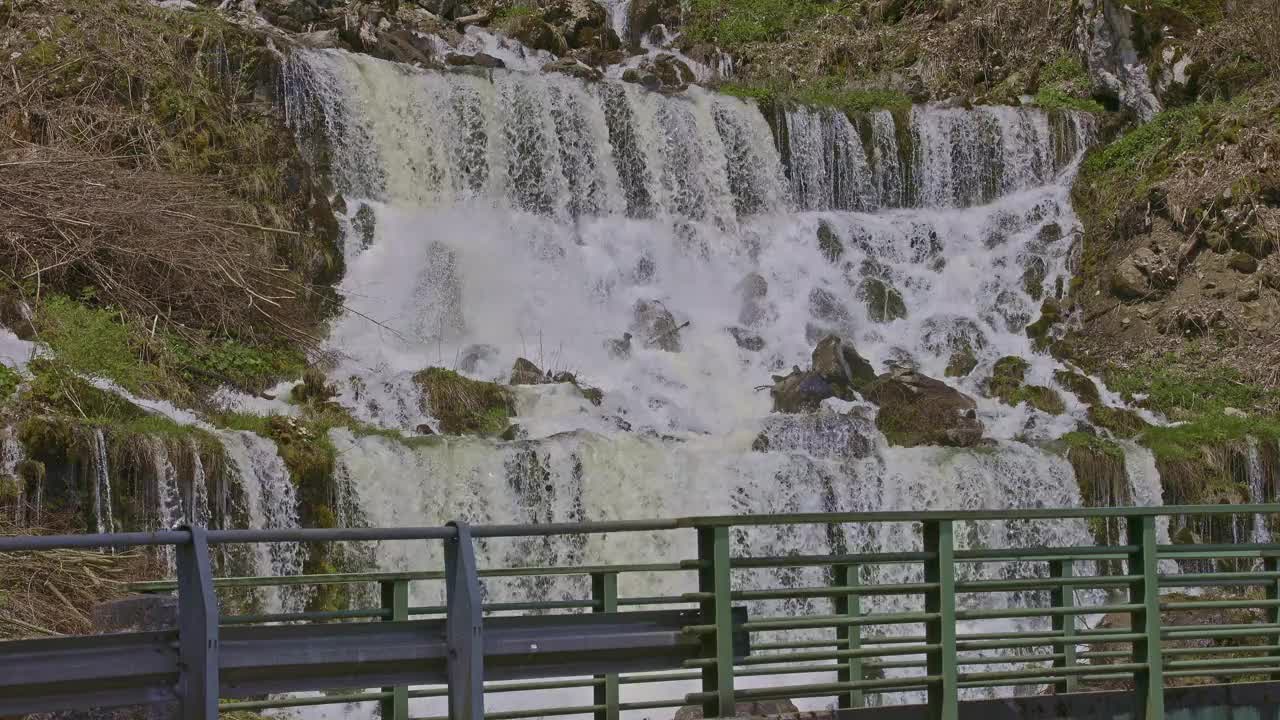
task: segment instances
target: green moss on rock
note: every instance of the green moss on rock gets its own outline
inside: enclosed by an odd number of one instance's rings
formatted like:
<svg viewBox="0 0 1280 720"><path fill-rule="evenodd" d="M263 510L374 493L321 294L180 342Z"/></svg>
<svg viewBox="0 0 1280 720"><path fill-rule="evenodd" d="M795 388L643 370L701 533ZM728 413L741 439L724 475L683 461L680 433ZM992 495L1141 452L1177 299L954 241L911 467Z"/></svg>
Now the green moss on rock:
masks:
<svg viewBox="0 0 1280 720"><path fill-rule="evenodd" d="M497 436L507 428L509 419L514 410L513 396L508 389L495 383L473 380L452 371L441 368L430 368L415 375L414 380L424 391L423 408L440 421L441 431L447 434L476 434Z"/></svg>
<svg viewBox="0 0 1280 720"><path fill-rule="evenodd" d="M1129 409L1106 406L1099 403L1091 406L1088 411L1087 417L1095 426L1106 429L1118 437L1127 439L1135 437L1149 426L1135 411Z"/></svg>
<svg viewBox="0 0 1280 720"><path fill-rule="evenodd" d="M1068 370L1056 370L1053 377L1058 383L1078 397L1081 402L1089 404L1100 402L1100 394L1096 383L1088 377L1082 374Z"/></svg>

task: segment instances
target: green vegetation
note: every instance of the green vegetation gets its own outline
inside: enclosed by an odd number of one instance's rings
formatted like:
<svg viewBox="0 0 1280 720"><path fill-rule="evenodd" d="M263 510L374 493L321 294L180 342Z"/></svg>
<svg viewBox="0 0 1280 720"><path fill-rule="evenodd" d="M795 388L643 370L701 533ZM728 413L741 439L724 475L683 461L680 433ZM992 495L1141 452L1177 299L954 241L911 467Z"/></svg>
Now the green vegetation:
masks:
<svg viewBox="0 0 1280 720"><path fill-rule="evenodd" d="M994 397L1009 405L1014 406L1025 403L1034 408L1050 414L1060 414L1065 411L1065 405L1060 395L1049 387L1025 384L1025 373L1029 366L1028 362L1016 356L1007 356L997 361L994 366L992 376L988 382L988 392Z"/></svg>
<svg viewBox="0 0 1280 720"><path fill-rule="evenodd" d="M20 374L15 370L6 365L0 364L0 401L8 399L16 390L22 379Z"/></svg>
<svg viewBox="0 0 1280 720"><path fill-rule="evenodd" d="M414 375L414 381L424 389L424 408L440 421L441 431L448 434L469 434L498 435L507 428L513 408L513 399L509 390L495 383L472 380L452 371L441 368L430 368Z"/></svg>
<svg viewBox="0 0 1280 720"><path fill-rule="evenodd" d="M1206 448L1226 446L1250 436L1264 440L1280 439L1280 421L1272 418L1245 418L1219 414L1208 414L1192 421L1173 426L1149 427L1141 435L1140 442L1149 447L1160 461L1185 461L1199 459Z"/></svg>
<svg viewBox="0 0 1280 720"><path fill-rule="evenodd" d="M1149 426L1136 412L1125 408L1113 407L1095 403L1087 410L1087 417L1095 426L1106 429L1119 438L1132 439Z"/></svg>
<svg viewBox="0 0 1280 720"><path fill-rule="evenodd" d="M1152 361L1125 368L1112 368L1106 371L1107 386L1129 398L1144 395L1143 406L1164 414L1174 421L1222 414L1228 407L1253 413L1272 414L1280 407L1280 390L1264 388L1247 382L1238 370L1204 355L1196 345L1191 345L1179 353L1167 353Z"/></svg>
<svg viewBox="0 0 1280 720"><path fill-rule="evenodd" d="M1094 113L1104 112L1105 108L1099 103L1088 96L1090 85L1086 68L1073 53L1063 53L1041 70L1039 78L1040 84L1035 96L1035 105L1047 109L1076 110Z"/></svg>
<svg viewBox="0 0 1280 720"><path fill-rule="evenodd" d="M1084 403L1097 403L1100 399L1100 394L1096 384L1088 377L1079 373L1066 370L1055 370L1054 375L1055 381L1074 394Z"/></svg>
<svg viewBox="0 0 1280 720"><path fill-rule="evenodd" d="M686 20L686 31L695 39L731 46L752 42L774 40L803 23L811 23L831 11L828 6L816 0L692 0L690 12Z"/></svg>
<svg viewBox="0 0 1280 720"><path fill-rule="evenodd" d="M36 323L40 336L68 371L109 379L134 394L188 402L195 396L194 390L228 384L247 391L260 391L281 379L301 373L305 361L298 350L252 348L227 340L218 343L194 344L163 331L154 333L124 322L121 313L108 309L93 308L63 296L51 296L38 307Z"/></svg>
<svg viewBox="0 0 1280 720"><path fill-rule="evenodd" d="M911 109L911 101L907 96L897 91L881 89L858 89L849 87L844 79L835 77L823 77L802 85L786 85L779 83L726 83L718 86L717 91L740 98L754 100L763 105L802 105L837 109L847 114L862 113L878 110L901 112Z"/></svg>

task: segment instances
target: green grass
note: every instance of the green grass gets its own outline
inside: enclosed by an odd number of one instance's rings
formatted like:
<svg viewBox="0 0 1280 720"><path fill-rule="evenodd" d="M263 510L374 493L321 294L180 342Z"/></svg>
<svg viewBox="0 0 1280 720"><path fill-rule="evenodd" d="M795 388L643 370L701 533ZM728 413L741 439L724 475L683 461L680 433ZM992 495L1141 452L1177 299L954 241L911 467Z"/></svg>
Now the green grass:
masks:
<svg viewBox="0 0 1280 720"><path fill-rule="evenodd" d="M1150 449L1159 461L1195 461L1201 458L1204 448L1220 446L1249 437L1267 440L1280 439L1280 421L1272 418L1242 418L1219 414L1209 414L1186 423L1167 427L1150 427L1140 436L1139 441Z"/></svg>
<svg viewBox="0 0 1280 720"><path fill-rule="evenodd" d="M15 370L6 365L0 364L0 400L8 399L16 390L22 379L21 375Z"/></svg>
<svg viewBox="0 0 1280 720"><path fill-rule="evenodd" d="M1070 432L1058 439L1069 449L1087 450L1106 455L1115 459L1123 460L1124 454L1123 449L1113 442L1100 437L1096 435L1083 432Z"/></svg>
<svg viewBox="0 0 1280 720"><path fill-rule="evenodd" d="M91 308L63 296L52 296L37 308L36 323L41 339L48 345L58 359L73 371L105 378L113 381L132 393L166 397L168 381L160 369L143 361L140 347L132 341L128 327L121 322L118 314L109 310Z"/></svg>
<svg viewBox="0 0 1280 720"><path fill-rule="evenodd" d="M1106 110L1100 103L1092 99L1083 99L1076 97L1057 87L1041 87L1034 97L1035 105L1047 110L1073 110L1094 113L1102 113Z"/></svg>
<svg viewBox="0 0 1280 720"><path fill-rule="evenodd" d="M1168 353L1151 362L1122 369L1117 368L1107 371L1106 378L1108 387L1128 397L1145 394L1144 406L1175 419L1221 414L1227 408L1234 408L1248 412L1268 414L1280 405L1280 391L1264 388L1246 381L1239 371L1226 365L1214 364L1193 348L1180 354Z"/></svg>
<svg viewBox="0 0 1280 720"><path fill-rule="evenodd" d="M499 384L472 380L444 368L430 368L414 375L414 381L423 388L426 408L440 421L441 431L448 434L469 434L496 435L506 430L510 415L513 411L513 401L510 391Z"/></svg>
<svg viewBox="0 0 1280 720"><path fill-rule="evenodd" d="M726 83L716 88L719 92L744 99L753 100L762 104L803 105L837 109L847 114L868 112L876 110L904 111L910 109L912 103L908 97L897 91L878 89L855 89L847 87L843 79L834 77L824 77L803 85L786 86L774 83Z"/></svg>
<svg viewBox="0 0 1280 720"><path fill-rule="evenodd" d="M815 0L693 0L686 21L686 31L695 39L730 47L753 42L776 40L802 23L812 22L831 11L830 6Z"/></svg>

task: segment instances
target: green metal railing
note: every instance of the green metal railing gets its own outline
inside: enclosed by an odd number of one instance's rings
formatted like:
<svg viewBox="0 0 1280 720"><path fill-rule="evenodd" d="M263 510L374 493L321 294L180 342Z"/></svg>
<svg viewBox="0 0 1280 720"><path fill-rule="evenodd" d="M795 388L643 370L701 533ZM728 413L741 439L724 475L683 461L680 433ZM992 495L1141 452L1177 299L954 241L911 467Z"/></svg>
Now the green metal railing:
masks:
<svg viewBox="0 0 1280 720"><path fill-rule="evenodd" d="M913 692L927 701L927 717L955 720L964 690L1034 685L1067 694L1100 683L1123 683L1136 693L1136 718L1162 718L1166 681L1193 676L1232 681L1247 677L1280 678L1280 544L1159 545L1156 527L1160 516L1278 514L1280 505L905 513L843 513L693 518L644 524L616 531L696 533L697 558L650 564L480 569L486 581L575 575L590 579L589 597L484 604L484 612L612 612L645 607L698 607L701 620L683 630L701 638L701 655L676 672L602 675L532 682L487 682L488 695L555 690L580 690L584 704L486 713L490 720L591 714L597 720L617 720L623 712L700 705L706 717L732 715L737 702L830 697L839 708L858 708L891 694ZM376 583L382 601L378 607L336 611L226 616L223 625L308 621L397 621L444 614L444 606L412 606L410 584L444 579L443 571L216 579L217 589ZM892 552L764 556L734 555L734 530L752 526L821 525L831 527L888 522L918 524L919 547ZM1127 530L1125 545L1016 548L957 548L957 530L992 521L1090 520L1100 518L1123 519ZM446 697L446 687L393 687L377 691L224 703L223 710L247 710L377 701L386 720L408 720L410 699ZM620 596L619 577L675 573L696 577L696 590L668 596ZM1185 625L1161 621L1183 613L1261 609L1259 621ZM698 681L701 690L655 699L624 701L638 686ZM732 608L746 604L752 615L739 629L752 634L752 655L734 657ZM1230 561L1232 571L1162 574L1161 561ZM803 570L824 580L794 587L765 587L762 576ZM1168 590L1235 589L1238 598L1171 599ZM1082 627L1081 617L1128 617L1128 627ZM870 596L911 601L882 611L867 612ZM878 567L911 568L895 582L875 582ZM975 568L1001 562L1008 577L983 577ZM171 592L173 582L135 584L140 592ZM542 527L536 535L582 532L588 526ZM1033 622L1018 629L982 627L985 622ZM743 688L738 681L765 678L768 686ZM1104 563L1124 574L1108 575L1098 570ZM793 678L823 674L831 681Z"/></svg>

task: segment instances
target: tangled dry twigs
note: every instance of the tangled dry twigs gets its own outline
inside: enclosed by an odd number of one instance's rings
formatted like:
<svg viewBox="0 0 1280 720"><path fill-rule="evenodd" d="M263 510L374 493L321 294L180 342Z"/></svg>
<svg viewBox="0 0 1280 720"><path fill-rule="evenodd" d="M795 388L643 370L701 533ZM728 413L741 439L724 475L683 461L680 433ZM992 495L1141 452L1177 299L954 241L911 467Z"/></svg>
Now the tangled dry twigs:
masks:
<svg viewBox="0 0 1280 720"><path fill-rule="evenodd" d="M141 318L156 318L173 328L202 328L248 338L264 325L305 342L305 288L290 270L275 263L270 236L296 234L293 230L260 226L241 216L240 206L213 180L124 167L107 158L34 146L7 156L0 164L0 269L13 281L34 288L35 293L92 288L98 300Z"/></svg>
<svg viewBox="0 0 1280 720"><path fill-rule="evenodd" d="M79 550L58 550L35 553L0 553L0 640L93 632L90 610L95 604L125 595L125 584L150 575L148 557L137 551L112 554ZM19 527L0 517L0 536L39 533L40 529Z"/></svg>

